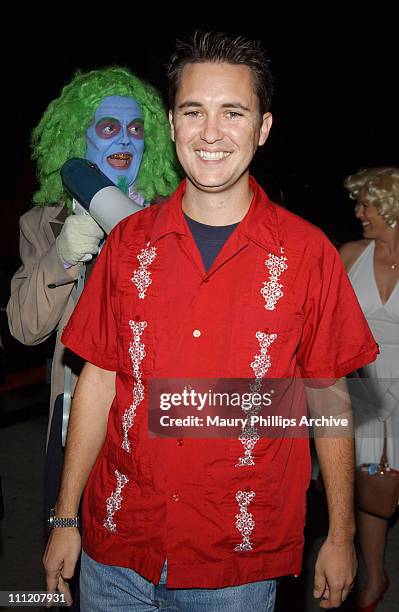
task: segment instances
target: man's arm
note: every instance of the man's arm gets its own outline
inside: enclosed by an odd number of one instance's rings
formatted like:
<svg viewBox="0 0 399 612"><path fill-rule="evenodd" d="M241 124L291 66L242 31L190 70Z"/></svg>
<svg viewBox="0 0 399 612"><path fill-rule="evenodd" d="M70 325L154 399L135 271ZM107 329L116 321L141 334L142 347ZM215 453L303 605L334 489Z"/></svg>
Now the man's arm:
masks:
<svg viewBox="0 0 399 612"><path fill-rule="evenodd" d="M58 325L66 309L77 280L79 268L77 264L82 256L97 253L100 240L103 236L103 232L96 222L88 215L68 216L57 239L49 240L52 234L51 225L53 218L45 207L41 210L36 207L20 218L20 256L22 264L11 280L11 293L7 309L10 331L17 340L28 345L34 345L45 341Z"/></svg>
<svg viewBox="0 0 399 612"><path fill-rule="evenodd" d="M315 429L315 443L326 492L329 516L329 528L328 535L319 552L316 563L314 585L314 597L321 598L320 607L325 608L338 607L346 598L352 585L357 569L356 555L353 542L355 531L354 506L354 488L355 458L351 414L351 407L345 379L339 379L335 384L327 388L317 389L306 389L311 416L334 416L348 419L348 426L340 429L328 427Z"/></svg>
<svg viewBox="0 0 399 612"><path fill-rule="evenodd" d="M115 372L105 370L86 362L78 381L72 406L60 494L55 508L57 517L75 517L78 513L81 496L93 466L105 439L109 411L115 394ZM67 602L72 603L69 587L66 580L72 577L81 548L80 534L77 528L56 528L51 531L43 559L47 580L47 589L51 591L58 590L66 594Z"/></svg>
<svg viewBox="0 0 399 612"><path fill-rule="evenodd" d="M51 235L50 218L47 210L36 207L20 218L20 256L22 264L11 280L11 293L7 308L8 320L11 334L19 341L27 345L35 345L45 341L51 334L57 326L66 308L72 292L74 291L78 270L76 266L66 271L57 253L55 241L50 242L49 235ZM61 284L51 289L48 285L57 283ZM47 226L48 232L44 231Z"/></svg>

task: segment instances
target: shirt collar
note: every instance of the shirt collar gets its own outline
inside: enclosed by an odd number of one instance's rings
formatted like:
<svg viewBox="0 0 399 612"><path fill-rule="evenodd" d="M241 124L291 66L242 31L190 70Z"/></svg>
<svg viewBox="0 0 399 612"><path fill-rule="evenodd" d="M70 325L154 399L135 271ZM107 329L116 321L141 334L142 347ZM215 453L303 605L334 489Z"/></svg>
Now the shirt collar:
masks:
<svg viewBox="0 0 399 612"><path fill-rule="evenodd" d="M268 251L280 256L283 244L280 240L276 205L271 202L266 194L253 177L249 177L250 185L253 195L248 212L235 230ZM154 222L150 239L151 246L161 238L169 234L187 235L189 231L182 212L182 200L186 186L186 179L184 179L168 201L162 204L162 207Z"/></svg>
<svg viewBox="0 0 399 612"><path fill-rule="evenodd" d="M128 197L140 206L144 208L148 206L150 204L145 201L145 200L144 196L138 192L134 190L133 186L129 187Z"/></svg>
<svg viewBox="0 0 399 612"><path fill-rule="evenodd" d="M248 211L241 224L248 238L266 250L280 256L282 251L283 243L280 237L277 210L277 206L271 202L265 192L251 175L250 178L250 186L253 193L253 197Z"/></svg>
<svg viewBox="0 0 399 612"><path fill-rule="evenodd" d="M172 233L180 235L187 235L189 231L183 216L182 207L182 200L186 186L186 180L184 179L180 184L176 190L166 202L159 204L160 208L158 215L156 215L150 238L150 244L153 245L156 241L165 236Z"/></svg>
<svg viewBox="0 0 399 612"><path fill-rule="evenodd" d="M61 202L54 205L45 205L43 208L46 210L47 218L51 219L54 222L60 223L64 223L68 215L68 208L66 202Z"/></svg>

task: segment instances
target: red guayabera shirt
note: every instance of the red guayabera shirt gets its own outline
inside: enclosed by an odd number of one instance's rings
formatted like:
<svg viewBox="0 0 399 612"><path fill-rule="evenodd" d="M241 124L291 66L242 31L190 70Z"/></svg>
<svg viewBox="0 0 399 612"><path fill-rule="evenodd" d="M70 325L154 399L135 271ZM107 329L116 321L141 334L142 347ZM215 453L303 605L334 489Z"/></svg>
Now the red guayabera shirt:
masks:
<svg viewBox="0 0 399 612"><path fill-rule="evenodd" d="M164 559L168 559L168 587L223 587L300 572L306 490L309 480L308 440L304 438L247 440L149 439L147 421L147 381L158 377L281 378L302 377L338 378L376 359L377 348L334 247L317 228L269 201L268 197L252 178L253 199L248 213L227 241L208 273L205 269L180 208L185 182L169 200L125 219L110 235L63 336L63 343L88 361L107 370L116 371L116 395L110 411L106 440L89 478L83 504L84 550L94 559L105 564L130 567L157 584ZM299 412L306 413L305 401Z"/></svg>

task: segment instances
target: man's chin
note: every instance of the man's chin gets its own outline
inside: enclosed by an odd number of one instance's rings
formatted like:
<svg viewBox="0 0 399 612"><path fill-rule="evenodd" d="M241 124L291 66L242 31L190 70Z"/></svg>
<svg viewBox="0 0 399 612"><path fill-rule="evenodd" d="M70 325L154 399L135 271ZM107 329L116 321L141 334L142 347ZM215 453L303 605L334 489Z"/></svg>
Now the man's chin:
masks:
<svg viewBox="0 0 399 612"><path fill-rule="evenodd" d="M191 182L195 187L201 191L208 193L220 193L226 191L230 189L241 182L243 178L249 172L245 170L238 176L231 176L225 180L215 177L212 179L207 178L202 181L200 177L196 177L187 175L187 180Z"/></svg>
<svg viewBox="0 0 399 612"><path fill-rule="evenodd" d="M187 179L198 189L202 191L212 193L224 191L226 189L230 186L229 183L221 182L202 182L192 177L187 176Z"/></svg>

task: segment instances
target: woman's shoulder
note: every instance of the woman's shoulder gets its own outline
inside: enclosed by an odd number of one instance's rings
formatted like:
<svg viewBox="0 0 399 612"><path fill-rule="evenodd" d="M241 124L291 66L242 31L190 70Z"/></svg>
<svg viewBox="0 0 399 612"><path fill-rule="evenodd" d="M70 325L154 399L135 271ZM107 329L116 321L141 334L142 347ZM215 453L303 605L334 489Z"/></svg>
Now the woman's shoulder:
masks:
<svg viewBox="0 0 399 612"><path fill-rule="evenodd" d="M371 242L371 240L361 239L362 240L348 242L344 244L340 247L339 252L341 259L347 271L349 271L352 266L368 246Z"/></svg>

